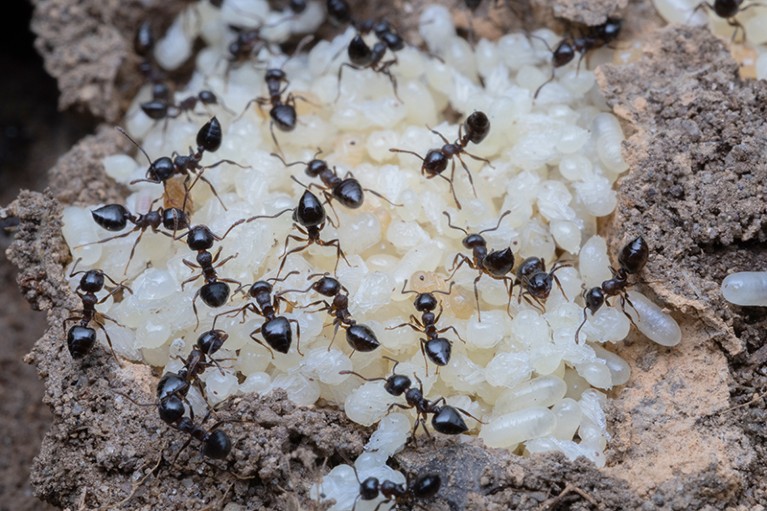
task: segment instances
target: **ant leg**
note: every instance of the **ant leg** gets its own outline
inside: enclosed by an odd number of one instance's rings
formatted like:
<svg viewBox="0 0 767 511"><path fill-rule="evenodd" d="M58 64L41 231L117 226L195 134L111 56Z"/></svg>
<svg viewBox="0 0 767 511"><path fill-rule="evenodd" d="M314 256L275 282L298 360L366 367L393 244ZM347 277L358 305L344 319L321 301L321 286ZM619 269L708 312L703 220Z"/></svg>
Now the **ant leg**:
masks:
<svg viewBox="0 0 767 511"><path fill-rule="evenodd" d="M134 228L124 233L100 240L86 243L72 247L76 249L82 247L103 243L128 236L137 230L140 230L139 226ZM83 270L76 273L70 274L70 277L83 273L87 270ZM82 259L79 257L78 261Z"/></svg>
<svg viewBox="0 0 767 511"><path fill-rule="evenodd" d="M215 326L219 317L222 316L227 316L234 317L242 312L244 316L244 313L249 309L255 309L255 306L251 303L249 303L244 306L219 313L215 315L212 327L215 331Z"/></svg>
<svg viewBox="0 0 767 511"><path fill-rule="evenodd" d="M196 320L195 329L196 331L199 326L199 322L200 324L198 312L196 305L196 301L197 299L200 295L201 290L199 289L198 289L193 298L193 310Z"/></svg>
<svg viewBox="0 0 767 511"><path fill-rule="evenodd" d="M465 155L476 161L480 161L485 163L489 166L494 169L495 168L490 161L486 158L480 157L464 150L459 154L457 155L459 159L464 165L464 169L468 170L466 166L461 158L461 154Z"/></svg>
<svg viewBox="0 0 767 511"><path fill-rule="evenodd" d="M462 408L454 407L457 410L467 416L482 424L486 424L486 423L472 415L472 414Z"/></svg>
<svg viewBox="0 0 767 511"><path fill-rule="evenodd" d="M277 276L279 276L284 267L287 259L291 254L302 251L309 247L312 243L307 243L307 244L297 247L291 250L283 255L281 263L278 269ZM286 247L287 245L287 239L293 237L291 238L300 241L306 241L294 235L289 235L286 239Z"/></svg>
<svg viewBox="0 0 767 511"><path fill-rule="evenodd" d="M209 180L203 176L202 171L197 175L192 185L198 180L202 181L206 183L213 194L219 202L225 211L229 211L218 194L215 188ZM191 185L188 190L189 192L191 189ZM186 202L186 197L185 200Z"/></svg>
<svg viewBox="0 0 767 511"><path fill-rule="evenodd" d="M269 346L264 342L257 338L256 335L257 334L261 332L261 327L260 327L255 330L249 334L249 337L257 343L266 348L270 353L272 359L274 359L274 355L273 351L270 346Z"/></svg>
<svg viewBox="0 0 767 511"><path fill-rule="evenodd" d="M345 62L339 66L338 75L338 85L337 94L333 102L337 102L340 97L341 93L341 85L343 68L348 67L355 70L359 70L362 69L349 63Z"/></svg>
<svg viewBox="0 0 767 511"><path fill-rule="evenodd" d="M465 341L460 335L457 331L454 326L448 326L438 331L438 333L443 333L449 331L447 330L452 330L459 339L460 340L465 343Z"/></svg>
<svg viewBox="0 0 767 511"><path fill-rule="evenodd" d="M289 323L294 323L296 327L296 331L297 339L296 347L298 354L303 355L303 354L300 350L300 326L299 322L295 319L289 319Z"/></svg>
<svg viewBox="0 0 767 511"><path fill-rule="evenodd" d="M376 196L385 201L391 205L396 207L400 207L404 206L403 204L395 203L383 195L371 189L365 188L363 188L363 190L372 194Z"/></svg>
<svg viewBox="0 0 767 511"><path fill-rule="evenodd" d="M244 223L249 223L255 220L260 219L273 219L278 217L285 213L294 210L290 208L281 211L273 215L258 215L245 219L241 219L237 221L231 225L220 239L224 240L233 228Z"/></svg>
<svg viewBox="0 0 767 511"><path fill-rule="evenodd" d="M478 314L478 322L481 322L481 313L479 301L478 288L478 283L481 278L483 274L483 272L479 272L478 276L474 279L473 284L474 293Z"/></svg>
<svg viewBox="0 0 767 511"><path fill-rule="evenodd" d="M425 351L425 339L420 339L420 350L422 354L425 364L425 374L427 378L429 376L428 367L428 360Z"/></svg>
<svg viewBox="0 0 767 511"><path fill-rule="evenodd" d="M440 137L442 141L446 144L448 144L450 143L448 139L441 133L433 129L429 128L428 124L426 127L434 134L435 134Z"/></svg>
<svg viewBox="0 0 767 511"><path fill-rule="evenodd" d="M276 147L280 154L284 154L278 141L275 134L274 127L274 122L270 120L270 131L272 139Z"/></svg>
<svg viewBox="0 0 767 511"><path fill-rule="evenodd" d="M266 98L257 97L259 98L254 98L248 101L242 111L237 117L233 119L233 123L237 122L248 110L252 104L257 104L260 109L265 99Z"/></svg>
<svg viewBox="0 0 767 511"><path fill-rule="evenodd" d="M334 273L337 273L337 268L341 258L346 262L347 266L352 267L341 248L340 243L338 239L335 239L328 242L317 243L323 246L336 246L337 258L336 264L334 268Z"/></svg>
<svg viewBox="0 0 767 511"><path fill-rule="evenodd" d="M388 77L392 85L395 98L402 104L402 101L398 94L398 87L396 77L391 73L390 66L398 62L396 58L385 63L380 69L380 72Z"/></svg>
<svg viewBox="0 0 767 511"><path fill-rule="evenodd" d="M206 169L211 169L225 163L226 164L232 165L242 169L246 169L253 168L250 166L244 166L238 163L228 159L222 159L215 163L201 168Z"/></svg>
<svg viewBox="0 0 767 511"><path fill-rule="evenodd" d="M113 348L112 342L106 329L104 325L96 321L96 325L103 331L109 347L111 353L118 365L118 366L122 367L122 364L118 358ZM108 319L118 324L119 324L112 319L102 315L103 318Z"/></svg>
<svg viewBox="0 0 767 511"><path fill-rule="evenodd" d="M418 326L417 326L412 323L404 323L394 326L387 327L384 329L389 330L393 330L398 329L404 327L409 327L415 331L419 332L420 333L423 329Z"/></svg>
<svg viewBox="0 0 767 511"><path fill-rule="evenodd" d="M143 235L146 231L145 230L141 230L138 236L132 246L128 260L126 263L124 270L123 275L127 275L127 271L129 267L131 261L135 253L136 248L140 241Z"/></svg>
<svg viewBox="0 0 767 511"><path fill-rule="evenodd" d="M469 266L473 268L472 260L468 258L468 257L461 253L457 253L454 259L450 269L447 271L451 272L448 278L443 281L447 282L452 280L454 276L463 264L469 264ZM456 265L457 261L459 263Z"/></svg>
<svg viewBox="0 0 767 511"><path fill-rule="evenodd" d="M638 328L636 324L629 314L625 310L625 302L633 309L637 316L637 320L641 319L639 312L631 301L628 296L625 292L621 297L621 308L623 312L628 318L633 325Z"/></svg>
<svg viewBox="0 0 767 511"><path fill-rule="evenodd" d="M577 345L579 342L579 334L581 330L586 323L587 319L587 309L588 308L584 307L583 312L583 320L577 329L575 333L575 339Z"/></svg>
<svg viewBox="0 0 767 511"><path fill-rule="evenodd" d="M183 282L182 281L181 287L182 291L183 291L186 284L193 282L198 279L203 275L201 274L199 274L195 276L188 279Z"/></svg>
<svg viewBox="0 0 767 511"><path fill-rule="evenodd" d="M437 174L437 177L439 177L445 180L449 183L450 190L456 204L457 209L462 209L462 207L456 195L452 179L452 175L453 173L451 171L451 177L449 178L446 177L441 174Z"/></svg>

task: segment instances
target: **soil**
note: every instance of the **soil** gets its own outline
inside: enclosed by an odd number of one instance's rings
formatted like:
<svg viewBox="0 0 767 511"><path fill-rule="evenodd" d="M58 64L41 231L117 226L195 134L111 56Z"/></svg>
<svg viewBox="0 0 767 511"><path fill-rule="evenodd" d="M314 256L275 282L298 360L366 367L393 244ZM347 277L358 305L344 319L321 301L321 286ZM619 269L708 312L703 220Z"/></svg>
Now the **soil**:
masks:
<svg viewBox="0 0 767 511"><path fill-rule="evenodd" d="M569 462L554 454L521 458L502 450L486 450L477 440L461 443L443 439L402 453L391 462L409 472L437 470L446 482L438 500L427 509L759 509L767 501L765 393L767 349L763 342L767 314L760 309L736 307L723 302L717 288L727 272L760 268L766 236L764 195L767 166L763 160L766 87L764 82L742 81L725 45L704 30L673 27L650 33L659 24L649 2L633 2L627 9L625 32L646 35L640 58L629 65L600 67L597 78L609 104L625 122L628 175L620 181L618 210L605 228L614 251L631 237L641 233L654 249L640 288L660 303L666 303L683 328L683 342L672 350L655 345L637 335L615 349L632 365L631 382L614 392L608 412L611 434L607 467L599 471L587 462ZM122 192L102 174L100 158L123 148L125 143L109 125L76 145L51 171L49 192L25 192L0 215L20 220L9 256L19 269L18 282L27 301L47 314L49 327L25 361L35 365L46 386L44 400L54 417L31 475L36 494L53 505L70 509L218 509L235 502L249 509L315 509L307 490L325 470L359 454L370 431L349 422L342 412L329 408L293 406L283 395L228 400L215 417L236 441L227 461L208 464L191 448L180 451L182 439L139 404L151 402L159 375L147 367L117 362L102 349L76 364L64 348L61 320L78 304L65 285L63 268L70 258L60 233L59 212L62 204L102 202L120 198ZM117 119L137 83L129 71L131 29L140 17L138 2L39 0L35 25L48 69L58 78L64 104L75 104L106 119ZM536 3L526 12L537 23L557 24L551 13L583 23L609 15L618 1L588 2L588 11L579 8L584 2L562 0L553 4ZM455 19L472 25L477 34L498 34L519 20L483 22L489 1L471 18L456 8ZM29 417L9 428L12 445L31 451ZM34 324L9 307L0 318L4 326L25 325L35 334ZM40 411L22 385L10 415L21 405ZM24 373L19 364L8 364L11 376ZM419 4L392 2L410 13ZM0 484L23 480L23 470L15 480L5 475ZM46 417L33 423L42 429Z"/></svg>

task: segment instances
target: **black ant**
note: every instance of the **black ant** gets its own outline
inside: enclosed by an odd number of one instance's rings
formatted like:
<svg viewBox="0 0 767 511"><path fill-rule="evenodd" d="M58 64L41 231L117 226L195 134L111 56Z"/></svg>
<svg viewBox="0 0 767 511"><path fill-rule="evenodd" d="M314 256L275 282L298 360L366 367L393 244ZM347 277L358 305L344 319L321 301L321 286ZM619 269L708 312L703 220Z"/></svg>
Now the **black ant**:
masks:
<svg viewBox="0 0 767 511"><path fill-rule="evenodd" d="M201 269L200 273L182 282L181 286L182 290L186 284L194 281L203 276L206 283L195 293L193 300L193 308L197 321L196 325L199 326L199 318L196 306L196 301L199 296L206 305L215 308L224 305L228 300L230 289L228 283L240 285L241 283L231 279L219 278L216 270L237 255L229 256L218 262L221 251L221 246L214 256L208 250L213 247L214 241L220 241L227 236L220 237L212 233L206 225L198 225L190 228L187 232L176 238L181 239L185 237L190 250L197 251L196 264L185 259L181 260L186 266L193 270Z"/></svg>
<svg viewBox="0 0 767 511"><path fill-rule="evenodd" d="M468 230L454 225L448 212L442 212L447 218L449 227L463 232L466 236L461 242L466 249L472 250L472 259L460 252L454 257L449 276L445 281L450 281L461 266L466 264L471 268L480 272L474 281L474 292L478 314L478 321L481 321L481 313L478 292L478 282L485 273L494 279L503 281L509 294L513 286L513 280L508 274L514 266L514 256L509 246L501 251L493 250L488 252L487 243L482 234L494 231L498 229L503 218L511 212L506 210L499 218L497 225L493 228L485 229L475 234L469 233Z"/></svg>
<svg viewBox="0 0 767 511"><path fill-rule="evenodd" d="M124 284L116 282L99 269L75 271L79 258L68 277L72 278L82 273L82 276L75 292L82 301L82 309L78 311L72 311L80 314L66 318L61 325L64 330L68 322L79 321L79 323L71 327L67 333L67 345L72 358L77 359L84 357L94 346L96 339L96 331L88 325L92 323L104 332L110 350L116 361L118 360L113 348L111 340L107 331L104 326L104 320L110 321L120 326L123 326L112 318L96 311L96 306L102 303L119 291L126 290L132 293L131 289ZM104 289L105 279L115 285L103 298L99 299L95 294Z"/></svg>
<svg viewBox="0 0 767 511"><path fill-rule="evenodd" d="M258 281L250 286L247 293L255 302L249 302L241 307L220 313L215 317L214 325L220 316L228 316L233 317L239 314L243 314L243 322L247 311L253 312L264 318L263 324L249 334L254 341L268 349L274 357L272 349L284 354L288 353L292 343L292 334L291 323L295 323L297 338L297 352L302 355L300 348L300 325L298 321L280 315L280 301L289 302L279 294L273 295L273 286L269 281L276 282L283 281L296 272L289 272L283 279L274 278ZM267 344L256 337L260 332Z"/></svg>
<svg viewBox="0 0 767 511"><path fill-rule="evenodd" d="M304 185L294 177L291 178L306 188L316 187L321 189L327 203L332 206L331 200L335 199L347 208L354 209L361 207L364 202L364 192L369 192L395 206L402 206L392 202L374 190L363 188L351 172L347 172L343 179L339 177L335 168L330 168L325 160L316 159L320 152L319 149L310 162L297 161L289 164L278 154L271 152L271 156L278 158L285 166L306 165L305 172L307 176L321 179L322 186L312 183L308 187Z"/></svg>
<svg viewBox="0 0 767 511"><path fill-rule="evenodd" d="M393 148L389 148L390 152L404 153L413 155L422 160L421 174L430 179L438 176L448 182L457 207L461 210L461 205L457 198L453 184L455 165L453 157L457 157L466 173L475 196L476 192L473 181L473 177L461 155L465 155L475 160L484 162L490 165L490 161L470 153L465 150L469 142L478 144L487 137L490 127L490 121L482 111L476 111L469 115L463 125L459 127L458 138L454 143L450 143L441 133L431 129L431 132L437 135L444 141L444 145L440 148L429 150L424 158L414 151ZM451 173L449 178L442 174L446 170L449 160L452 164Z"/></svg>
<svg viewBox="0 0 767 511"><path fill-rule="evenodd" d="M79 246L103 243L116 239L126 237L139 230L139 234L132 247L125 268L126 273L136 248L147 229L151 229L155 233L159 233L174 239L176 231L189 227L187 216L182 209L174 208L165 208L160 207L156 210L151 210L144 214L133 214L123 206L119 204L109 204L91 211L94 221L101 227L111 232L119 231L125 228L129 222L135 227L127 232L98 241L84 244ZM168 233L158 229L161 225L173 234Z"/></svg>
<svg viewBox="0 0 767 511"><path fill-rule="evenodd" d="M374 332L368 326L358 323L353 319L349 310L349 300L348 291L336 278L324 275L305 290L290 290L282 291L280 295L292 292L306 293L311 290L334 300L330 303L324 300L320 300L307 304L307 308L316 305L323 305L318 311L326 310L333 318L334 332L333 339L328 347L330 349L335 339L338 328L341 327L345 329L347 342L354 351L371 352L378 348L380 344ZM309 275L310 279L318 275Z"/></svg>
<svg viewBox="0 0 767 511"><path fill-rule="evenodd" d="M426 357L439 366L445 366L449 362L453 344L447 339L438 335L451 329L461 341L465 342L453 326L437 329L436 324L442 315L442 306L435 297L435 293L450 295L454 282L450 284L448 291L434 291L427 293L418 293L413 290L405 290L408 281L405 280L401 293L404 294L413 293L417 295L414 304L417 311L422 312L421 321L411 314L409 322L386 328L390 330L405 327L409 327L424 334L426 338L421 339L421 351L426 361ZM435 316L434 311L439 304L440 311Z"/></svg>
<svg viewBox="0 0 767 511"><path fill-rule="evenodd" d="M208 106L211 105L219 105L218 97L211 90L202 90L196 95L191 95L177 103L170 101L169 98L160 98L156 97L149 101L140 104L141 110L150 118L154 120L170 119L174 119L178 117L183 113L193 113L198 103Z"/></svg>
<svg viewBox="0 0 767 511"><path fill-rule="evenodd" d="M384 389L391 395L397 397L404 395L406 400L406 404L394 403L389 406L389 411L394 408L409 409L415 409L418 415L418 419L415 424L411 438L415 440L415 435L419 426L423 428L427 435L431 435L425 425L429 414L433 415L431 422L436 432L448 435L455 435L464 433L469 430L462 417L461 413L478 421L482 422L465 410L445 404L445 397L440 398L435 401L424 399L422 382L416 375L415 377L419 384L418 388L414 387L410 378L396 373L396 368L399 362L389 357L383 357L396 363L392 368L392 374L387 378L367 378L353 371L340 371L339 374L353 374L368 382L377 381L384 381Z"/></svg>
<svg viewBox="0 0 767 511"><path fill-rule="evenodd" d="M231 441L228 435L223 431L214 427L209 430L195 424L192 419L186 417L182 417L177 424L171 426L201 442L200 452L203 456L215 459L225 459L231 450Z"/></svg>
<svg viewBox="0 0 767 511"><path fill-rule="evenodd" d="M582 60L589 51L606 46L615 40L619 36L622 26L622 20L614 18L608 18L606 22L596 26L588 27L579 37L567 36L560 41L555 49L551 50L545 40L538 38L543 41L552 53L552 72L550 78L538 87L534 94L534 99L537 98L539 93L544 86L554 80L555 74L555 70L568 64L574 59L576 52L580 54L578 65L578 69Z"/></svg>
<svg viewBox="0 0 767 511"><path fill-rule="evenodd" d="M592 312L592 316L606 303L609 297L620 296L621 309L633 324L634 322L630 315L625 311L625 303L634 308L627 293L629 275L638 274L644 267L649 257L649 247L642 237L638 236L625 245L619 254L619 270L610 269L614 277L603 282L600 287L594 287L584 292L585 306L583 312L584 317L575 334L576 342L578 341L578 336L587 319L587 310Z"/></svg>
<svg viewBox="0 0 767 511"><path fill-rule="evenodd" d="M306 190L300 199L297 207L293 209L286 209L273 215L266 216L260 215L236 221L229 229L226 234L238 225L263 218L276 218L287 212L293 211L293 225L305 238L291 234L286 237L282 260L277 275L279 276L286 262L288 256L294 253L302 251L314 244L321 246L332 246L336 248L337 258L335 266L336 270L341 257L349 266L350 264L341 248L338 239L327 241L321 239L320 235L327 219L326 211L320 200L311 191ZM288 244L291 239L305 244L288 251Z"/></svg>
<svg viewBox="0 0 767 511"><path fill-rule="evenodd" d="M185 177L184 186L186 192L184 202L181 209L185 209L188 194L198 179L204 181L222 205L226 209L215 189L208 179L203 176L203 171L225 163L237 166L241 168L246 168L233 161L225 159L204 167L199 164L205 151L214 153L220 148L222 141L222 129L220 123L215 116L211 120L204 124L198 132L196 138L197 147L196 151L191 150L189 155L176 155L172 158L165 156L159 158L153 162L141 146L119 127L117 129L139 148L150 163L145 179L140 179L129 182L133 184L141 182L160 183L166 186L166 182L175 175L181 175Z"/></svg>
<svg viewBox="0 0 767 511"><path fill-rule="evenodd" d="M342 74L344 67L356 70L370 69L375 72L380 73L387 76L392 85L395 97L401 101L398 94L396 77L391 73L390 67L398 62L396 56L386 61L383 60L387 50L396 51L389 46L389 37L388 35L375 43L372 48L366 43L361 34L358 34L353 37L348 46L347 53L350 62L345 62L340 65L338 72L338 90L335 102L339 100L341 93L341 88ZM391 38L391 44L396 44L396 40ZM396 38L400 37L392 32Z"/></svg>
<svg viewBox="0 0 767 511"><path fill-rule="evenodd" d="M556 263L549 272L546 269L545 261L535 256L532 256L527 258L522 262L517 271L517 283L522 289L519 296L520 303L523 296L532 306L533 304L528 297L529 295L541 309L544 310L543 302L547 299L555 282L563 296L567 299L558 277L554 273L561 268L572 266L568 263Z"/></svg>
<svg viewBox="0 0 767 511"><path fill-rule="evenodd" d="M155 45L155 40L151 22L145 20L138 27L134 35L133 47L135 52L141 59L138 65L138 70L148 81L152 82L153 86L158 85L167 91L167 86L160 83L164 77L162 72L154 61L152 55Z"/></svg>
<svg viewBox="0 0 767 511"><path fill-rule="evenodd" d="M691 14L691 18L699 9L711 10L719 17L726 20L727 24L735 28L732 37L732 41L735 41L738 31L742 31L745 40L746 34L745 28L736 18L737 15L754 6L764 6L763 4L753 3L741 8L744 0L713 0L712 4L704 1L697 5Z"/></svg>
<svg viewBox="0 0 767 511"><path fill-rule="evenodd" d="M393 509L400 509L402 505L410 507L416 504L416 500L425 500L433 498L439 491L441 484L441 477L437 474L429 474L421 476L411 482L409 477L403 485L389 480L380 481L377 477L368 477L364 481L360 481L354 464L350 464L359 484L359 494L355 499L352 511L356 511L356 505L359 500L368 501L376 499L380 496L384 498L376 507L376 511L384 504L394 503Z"/></svg>

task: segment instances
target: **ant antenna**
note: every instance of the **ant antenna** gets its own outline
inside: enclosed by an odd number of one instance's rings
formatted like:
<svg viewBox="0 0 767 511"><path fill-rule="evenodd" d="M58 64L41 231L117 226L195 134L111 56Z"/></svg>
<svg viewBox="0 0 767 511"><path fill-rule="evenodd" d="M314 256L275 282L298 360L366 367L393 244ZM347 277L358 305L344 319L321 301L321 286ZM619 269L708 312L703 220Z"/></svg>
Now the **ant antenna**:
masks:
<svg viewBox="0 0 767 511"><path fill-rule="evenodd" d="M494 231L498 229L503 218L509 215L511 212L510 210L506 210L499 218L497 223L495 227L482 230L477 234L481 234Z"/></svg>
<svg viewBox="0 0 767 511"><path fill-rule="evenodd" d="M118 126L114 127L130 141L144 154L147 159L150 166L152 165L152 161L151 159L141 145L138 144L125 130Z"/></svg>
<svg viewBox="0 0 767 511"><path fill-rule="evenodd" d="M462 231L465 235L469 236L469 232L466 229L453 225L452 222L450 215L447 211L443 211L443 215L447 216L448 222L448 226L456 230Z"/></svg>
<svg viewBox="0 0 767 511"><path fill-rule="evenodd" d="M409 293L417 294L421 294L414 290L405 290L406 287L408 282L408 279L406 279L403 284L402 291L401 289L401 294L411 294Z"/></svg>
<svg viewBox="0 0 767 511"><path fill-rule="evenodd" d="M297 274L301 273L297 270L293 270L282 277L283 278L275 277L265 279L265 281L270 282L283 282L293 274Z"/></svg>
<svg viewBox="0 0 767 511"><path fill-rule="evenodd" d="M454 284L455 284L455 281L451 281L449 287L450 288L446 291L436 290L430 292L433 294L439 294L450 295Z"/></svg>

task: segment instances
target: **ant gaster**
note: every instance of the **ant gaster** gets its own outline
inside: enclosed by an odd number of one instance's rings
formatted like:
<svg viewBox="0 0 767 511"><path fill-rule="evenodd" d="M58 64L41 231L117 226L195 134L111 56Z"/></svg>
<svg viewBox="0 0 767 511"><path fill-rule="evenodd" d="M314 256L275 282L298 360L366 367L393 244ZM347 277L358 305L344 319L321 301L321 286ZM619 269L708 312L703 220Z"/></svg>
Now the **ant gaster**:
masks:
<svg viewBox="0 0 767 511"><path fill-rule="evenodd" d="M92 323L104 332L107 341L111 352L115 359L118 360L112 346L111 340L107 331L104 327L104 319L121 326L117 321L110 317L96 311L96 306L102 303L119 291L124 289L132 293L130 288L113 280L101 270L97 269L75 271L80 259L77 260L69 276L71 278L83 274L75 291L82 302L82 310L72 312L79 313L64 320L62 326L65 330L67 322L78 321L79 323L71 327L67 333L67 345L71 356L75 359L81 358L90 352L96 341L96 331L88 325ZM116 286L111 289L107 295L100 299L95 294L104 289L106 279Z"/></svg>
<svg viewBox="0 0 767 511"><path fill-rule="evenodd" d="M450 143L442 134L434 130L430 130L444 141L443 147L429 150L424 158L414 151L393 148L389 148L390 152L404 153L413 155L422 160L421 174L428 179L439 177L448 182L457 207L461 210L461 205L457 198L453 184L455 168L455 161L452 157L457 157L466 173L475 196L476 192L473 181L473 177L461 155L465 155L475 160L484 162L490 165L489 160L472 154L465 150L469 142L477 144L484 140L489 132L490 122L486 115L480 111L474 111L459 128L458 138L454 143ZM442 174L447 168L448 162L452 163L450 178L446 177Z"/></svg>
<svg viewBox="0 0 767 511"><path fill-rule="evenodd" d="M426 357L439 366L447 365L450 359L452 348L452 342L438 335L451 329L459 339L463 341L460 335L452 325L438 330L436 325L442 315L442 306L435 297L435 293L450 295L454 282L450 284L448 291L434 291L427 293L418 293L413 290L405 290L408 281L406 279L401 290L402 294L413 293L417 295L414 304L416 310L422 313L420 320L411 314L409 322L386 328L390 330L405 327L409 327L424 334L425 338L420 339L421 343L420 349L426 361ZM434 310L439 306L440 310L435 316Z"/></svg>
<svg viewBox="0 0 767 511"><path fill-rule="evenodd" d="M432 414L432 425L436 432L448 435L455 435L464 433L469 430L460 414L463 414L476 420L482 422L465 410L445 404L444 397L431 401L424 398L422 382L417 376L418 388L412 385L412 381L408 376L397 374L396 369L399 362L389 357L383 357L394 362L391 376L384 378L367 378L353 371L340 371L339 374L352 374L366 381L384 381L384 389L391 395L397 397L404 395L407 404L394 403L389 406L389 412L394 408L409 409L415 409L419 419L415 422L411 439L415 440L415 435L419 426L423 428L428 437L429 432L426 426L428 415Z"/></svg>
<svg viewBox="0 0 767 511"><path fill-rule="evenodd" d="M218 262L221 251L221 246L214 256L208 250L213 247L214 241L221 241L225 236L219 237L212 233L208 227L204 225L191 226L188 231L176 239L186 238L187 244L190 249L197 252L196 264L185 259L181 260L186 266L193 270L201 269L200 273L182 282L181 287L183 291L185 285L203 276L205 283L195 294L193 300L193 308L197 321L196 325L199 326L199 317L197 313L196 301L199 296L206 305L215 308L224 305L228 300L230 289L228 283L240 285L240 282L231 279L219 278L216 270L237 255L229 256Z"/></svg>
<svg viewBox="0 0 767 511"><path fill-rule="evenodd" d="M483 230L473 235L468 230L454 225L448 212L442 212L448 218L448 226L462 232L466 235L462 242L464 248L472 250L472 259L461 253L455 255L450 271L450 276L445 280L450 281L461 266L465 264L479 273L474 280L474 293L477 307L478 319L481 323L481 314L478 291L478 282L485 273L494 279L503 281L509 294L513 286L513 281L509 275L514 265L514 256L510 247L500 250L493 250L488 252L487 243L482 234L497 230L504 217L510 214L510 211L505 211L500 217L495 227Z"/></svg>
<svg viewBox="0 0 767 511"><path fill-rule="evenodd" d="M627 292L629 275L638 274L644 267L649 257L649 247L643 237L638 236L625 245L619 255L619 270L610 269L614 277L603 282L600 287L594 287L584 292L585 305L583 312L583 320L576 331L575 336L577 342L580 332L587 320L587 310L591 312L592 316L606 303L609 297L620 296L620 302L622 311L633 324L633 319L625 310L625 304L634 307L629 298Z"/></svg>
<svg viewBox="0 0 767 511"><path fill-rule="evenodd" d="M249 334L254 341L268 349L273 356L272 349L284 354L288 353L292 343L292 334L291 323L295 323L297 338L297 353L303 354L300 350L300 325L297 320L284 317L280 313L280 301L288 301L279 294L273 294L273 286L269 281L275 282L282 281L296 272L290 272L282 279L275 278L258 281L251 285L247 293L255 302L249 302L241 307L220 313L215 318L214 325L220 316L235 316L242 313L244 322L246 313L250 311L264 318L263 324ZM260 332L267 344L265 344L255 336Z"/></svg>
<svg viewBox="0 0 767 511"><path fill-rule="evenodd" d="M305 293L312 290L324 296L332 299L331 304L324 300L320 300L307 304L307 308L316 305L323 305L318 311L326 310L333 318L334 333L333 339L328 347L329 351L335 339L338 328L341 327L345 329L347 342L354 351L367 352L373 351L379 347L380 343L372 329L365 325L359 324L353 319L349 310L349 300L348 291L336 278L324 275L305 290L290 290L282 291L280 295L292 292ZM310 275L310 279L317 275Z"/></svg>
<svg viewBox="0 0 767 511"><path fill-rule="evenodd" d="M144 214L133 214L123 206L119 204L109 204L91 211L93 219L100 227L113 232L123 230L129 222L135 227L127 232L98 241L82 245L98 244L127 236L139 230L139 234L132 246L125 268L126 273L137 246L146 230L150 229L154 232L173 238L178 230L188 228L188 219L183 210L176 208L165 209L160 207L156 210L151 210ZM161 225L172 234L159 229Z"/></svg>

